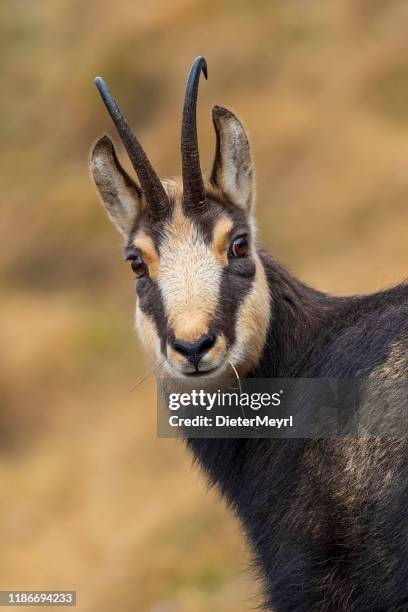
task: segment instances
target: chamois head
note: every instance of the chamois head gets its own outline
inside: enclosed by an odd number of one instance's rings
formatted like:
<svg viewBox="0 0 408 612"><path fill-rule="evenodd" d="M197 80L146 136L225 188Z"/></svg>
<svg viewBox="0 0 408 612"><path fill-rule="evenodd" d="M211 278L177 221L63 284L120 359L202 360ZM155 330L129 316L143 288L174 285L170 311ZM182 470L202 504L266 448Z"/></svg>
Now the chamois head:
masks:
<svg viewBox="0 0 408 612"><path fill-rule="evenodd" d="M216 135L216 151L211 176L206 180L201 173L197 140L196 113L198 85L201 72L207 77L207 66L203 56L194 60L188 79L183 112L181 138L182 180L168 180L161 182L103 80L97 77L96 84L125 147L140 183L136 183L121 166L110 138L106 135L97 141L91 155L91 173L109 217L123 237L125 255L136 277L136 328L146 348L163 367L165 373L174 377L201 375L214 377L224 375L231 364L243 374L258 363L265 342L270 312L269 293L264 270L256 249L252 208L255 194L253 165L248 139L240 122L230 111L217 106L213 107L213 119Z"/></svg>

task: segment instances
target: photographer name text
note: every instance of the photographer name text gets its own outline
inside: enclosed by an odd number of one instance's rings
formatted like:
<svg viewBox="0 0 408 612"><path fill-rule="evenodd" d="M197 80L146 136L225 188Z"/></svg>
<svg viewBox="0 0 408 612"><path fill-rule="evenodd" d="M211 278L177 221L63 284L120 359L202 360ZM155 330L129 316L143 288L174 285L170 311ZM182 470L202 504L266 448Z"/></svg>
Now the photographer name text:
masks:
<svg viewBox="0 0 408 612"><path fill-rule="evenodd" d="M279 429L289 427L293 427L293 417L281 418L273 418L266 416L262 416L258 415L253 417L231 417L218 414L215 418L201 415L193 417L181 417L177 415L173 415L169 417L169 424L173 427L190 427L194 428L199 427L209 428L216 427L226 427L230 428L239 427L270 427Z"/></svg>

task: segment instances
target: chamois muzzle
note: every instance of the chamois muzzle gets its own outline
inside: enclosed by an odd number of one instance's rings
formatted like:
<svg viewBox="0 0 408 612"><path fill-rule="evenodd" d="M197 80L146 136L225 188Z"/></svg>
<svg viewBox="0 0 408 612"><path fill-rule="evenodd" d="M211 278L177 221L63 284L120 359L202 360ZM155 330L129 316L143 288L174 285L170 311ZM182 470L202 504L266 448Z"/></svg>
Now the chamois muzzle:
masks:
<svg viewBox="0 0 408 612"><path fill-rule="evenodd" d="M186 209L199 214L205 211L208 206L206 200L204 185L200 165L198 146L196 119L197 98L199 79L202 71L207 80L207 65L204 57L198 56L193 62L188 79L186 89L182 120L181 143L182 171L183 182L184 204Z"/></svg>
<svg viewBox="0 0 408 612"><path fill-rule="evenodd" d="M174 350L175 350L186 358L194 367L196 372L199 372L199 363L207 352L214 346L216 339L214 335L205 334L194 342L186 342L176 338L172 343Z"/></svg>
<svg viewBox="0 0 408 612"><path fill-rule="evenodd" d="M113 121L127 152L133 167L137 174L139 181L147 202L151 216L156 219L162 218L167 212L169 208L169 203L167 195L159 178L155 172L146 154L135 136L131 130L125 118L122 114L115 99L103 79L99 76L94 80L104 103Z"/></svg>

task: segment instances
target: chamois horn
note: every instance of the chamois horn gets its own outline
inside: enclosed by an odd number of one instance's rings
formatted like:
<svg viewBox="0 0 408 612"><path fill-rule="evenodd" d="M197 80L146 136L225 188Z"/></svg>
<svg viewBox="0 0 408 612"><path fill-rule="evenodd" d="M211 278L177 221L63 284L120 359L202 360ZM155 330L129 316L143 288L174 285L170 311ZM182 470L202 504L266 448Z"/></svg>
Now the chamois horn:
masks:
<svg viewBox="0 0 408 612"><path fill-rule="evenodd" d="M207 205L204 184L200 167L197 133L196 117L197 99L199 79L202 71L207 80L207 65L204 57L199 56L194 59L189 75L186 89L182 120L181 141L182 172L183 182L184 202L187 209L198 213L202 213L207 209Z"/></svg>
<svg viewBox="0 0 408 612"><path fill-rule="evenodd" d="M128 154L133 167L137 174L151 214L158 219L162 218L166 213L169 207L169 203L167 195L161 182L142 147L130 128L125 118L122 114L115 99L103 79L99 76L94 80L103 101L110 115Z"/></svg>

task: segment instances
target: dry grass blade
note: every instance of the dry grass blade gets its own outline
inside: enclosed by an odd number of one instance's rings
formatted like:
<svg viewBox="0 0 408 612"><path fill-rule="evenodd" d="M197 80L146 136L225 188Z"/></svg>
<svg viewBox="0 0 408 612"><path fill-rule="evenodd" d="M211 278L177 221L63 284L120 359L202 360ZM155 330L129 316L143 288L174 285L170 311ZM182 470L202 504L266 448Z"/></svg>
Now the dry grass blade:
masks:
<svg viewBox="0 0 408 612"><path fill-rule="evenodd" d="M234 372L235 375L237 379L239 388L240 394L242 393L242 389L240 377L236 368L232 362L230 361L228 361L229 364Z"/></svg>
<svg viewBox="0 0 408 612"><path fill-rule="evenodd" d="M238 372L236 368L232 362L230 361L228 361L228 362L232 369L236 377L238 382L239 392L240 396L242 393L242 389L241 380ZM242 415L245 419L245 414L242 405L240 404Z"/></svg>
<svg viewBox="0 0 408 612"><path fill-rule="evenodd" d="M149 378L149 376L156 372L159 368L162 365L163 361L159 361L154 363L153 364L146 374L144 374L141 378L136 384L136 385L129 390L129 392L133 392Z"/></svg>

